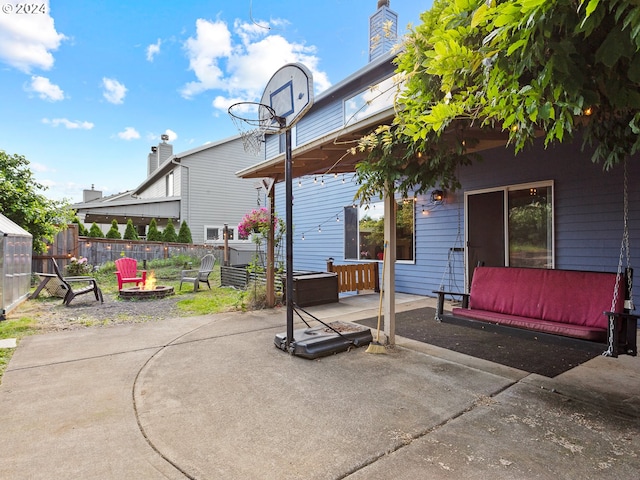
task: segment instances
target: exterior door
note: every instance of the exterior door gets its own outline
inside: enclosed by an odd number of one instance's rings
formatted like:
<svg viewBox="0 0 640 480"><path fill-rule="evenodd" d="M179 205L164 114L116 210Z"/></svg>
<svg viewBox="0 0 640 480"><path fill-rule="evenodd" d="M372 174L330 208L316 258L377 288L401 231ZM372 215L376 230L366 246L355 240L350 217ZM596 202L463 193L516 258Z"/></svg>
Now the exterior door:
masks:
<svg viewBox="0 0 640 480"><path fill-rule="evenodd" d="M474 268L479 264L487 266L505 266L505 216L504 190L471 194L467 195L467 273L468 285L470 287Z"/></svg>

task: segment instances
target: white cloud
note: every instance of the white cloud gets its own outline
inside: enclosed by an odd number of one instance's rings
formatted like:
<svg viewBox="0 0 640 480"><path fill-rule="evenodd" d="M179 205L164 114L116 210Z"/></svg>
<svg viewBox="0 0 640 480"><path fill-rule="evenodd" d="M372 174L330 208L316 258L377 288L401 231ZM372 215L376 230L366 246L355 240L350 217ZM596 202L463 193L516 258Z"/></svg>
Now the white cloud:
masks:
<svg viewBox="0 0 640 480"><path fill-rule="evenodd" d="M135 128L131 127L126 127L124 131L118 133L117 135L120 139L127 140L133 140L141 138L139 133Z"/></svg>
<svg viewBox="0 0 640 480"><path fill-rule="evenodd" d="M58 86L51 83L49 79L41 76L32 76L30 85L27 90L37 93L41 99L51 101L59 101L65 99L63 90Z"/></svg>
<svg viewBox="0 0 640 480"><path fill-rule="evenodd" d="M178 138L178 137L177 133L169 129L166 129L165 134L168 135L169 139L169 142L172 142Z"/></svg>
<svg viewBox="0 0 640 480"><path fill-rule="evenodd" d="M208 90L223 91L211 102L214 108L226 111L229 105L238 101L258 101L268 81L278 68L288 63L300 62L313 72L314 89L316 93L326 90L331 85L325 72L318 70L319 59L316 55L315 47L290 42L280 35L271 34L270 30L255 24L235 21L232 33L227 24L219 20L214 22L198 18L196 25L196 35L188 39L183 45L189 59L189 67L194 73L196 80L186 84L180 92L184 98L190 98ZM275 20L279 25L286 22Z"/></svg>
<svg viewBox="0 0 640 480"><path fill-rule="evenodd" d="M103 86L104 90L103 95L106 100L111 103L116 104L122 104L127 91L127 88L121 83L115 79L106 78L106 77L102 79L103 81Z"/></svg>
<svg viewBox="0 0 640 480"><path fill-rule="evenodd" d="M47 13L26 15L0 13L0 61L29 74L33 68L49 70L54 64L54 58L51 52L57 50L63 40L67 39L66 35L56 32L53 18L49 14L48 2L45 1Z"/></svg>
<svg viewBox="0 0 640 480"><path fill-rule="evenodd" d="M213 22L198 18L196 22L196 38L191 37L183 44L189 58L190 69L194 71L198 81L189 83L183 88L181 93L185 98L189 98L206 90L224 87L224 74L218 63L218 59L227 58L232 54L232 47L231 34L223 20Z"/></svg>
<svg viewBox="0 0 640 480"><path fill-rule="evenodd" d="M152 62L153 62L154 58L160 51L161 43L161 39L158 39L156 43L154 44L150 44L147 48L146 53L146 57L147 61Z"/></svg>
<svg viewBox="0 0 640 480"><path fill-rule="evenodd" d="M46 165L40 163L34 162L33 162L29 164L29 166L34 172L39 173L51 172L55 172L57 170L52 169Z"/></svg>
<svg viewBox="0 0 640 480"><path fill-rule="evenodd" d="M51 119L43 118L42 123L50 125L53 127L57 127L61 125L68 129L76 129L89 130L93 129L94 125L93 123L85 121L71 121L65 118L57 118Z"/></svg>

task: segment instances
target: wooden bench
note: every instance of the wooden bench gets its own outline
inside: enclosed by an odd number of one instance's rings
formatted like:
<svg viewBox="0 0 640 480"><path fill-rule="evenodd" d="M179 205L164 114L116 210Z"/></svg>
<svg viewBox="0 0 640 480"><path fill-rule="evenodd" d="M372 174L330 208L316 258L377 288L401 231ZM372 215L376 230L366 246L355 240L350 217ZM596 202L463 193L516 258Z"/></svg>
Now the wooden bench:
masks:
<svg viewBox="0 0 640 480"><path fill-rule="evenodd" d="M612 307L617 274L613 273L529 268L497 267L477 267L474 272L469 294L438 291L437 319L457 323L476 322L536 332L536 334L560 336L595 342L606 342L610 346L604 355L616 357L621 353L637 356L636 330L638 317L624 308L631 308L625 297L626 276L618 283L620 293ZM452 309L450 314L444 312L444 295L462 295L462 306Z"/></svg>
<svg viewBox="0 0 640 480"><path fill-rule="evenodd" d="M378 262L371 262L356 264L334 265L332 260L327 261L327 272L336 273L338 277L338 293L353 291L369 290L380 291L378 269Z"/></svg>

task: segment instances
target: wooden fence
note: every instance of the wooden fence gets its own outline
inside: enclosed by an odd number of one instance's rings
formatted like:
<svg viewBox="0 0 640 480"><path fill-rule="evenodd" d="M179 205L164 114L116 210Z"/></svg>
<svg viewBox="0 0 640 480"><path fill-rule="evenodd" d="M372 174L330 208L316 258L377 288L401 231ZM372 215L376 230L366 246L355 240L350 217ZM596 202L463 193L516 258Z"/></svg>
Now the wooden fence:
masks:
<svg viewBox="0 0 640 480"><path fill-rule="evenodd" d="M339 293L353 291L369 290L380 291L379 281L378 266L378 262L372 262L357 264L335 265L330 260L327 264L327 271L337 273L338 277L338 289Z"/></svg>
<svg viewBox="0 0 640 480"><path fill-rule="evenodd" d="M216 250L215 246L164 242L136 241L86 237L78 235L77 225L73 224L66 229L58 233L53 243L47 246L47 251L43 254L32 254L32 272L52 273L51 258L55 258L59 266L63 268L68 264L71 258L87 258L88 263L94 266L99 266L111 261L112 262L123 256L133 258L142 264L155 259L164 259L179 255L186 255L191 257L200 258L208 253L213 253L220 262L223 254L222 250Z"/></svg>

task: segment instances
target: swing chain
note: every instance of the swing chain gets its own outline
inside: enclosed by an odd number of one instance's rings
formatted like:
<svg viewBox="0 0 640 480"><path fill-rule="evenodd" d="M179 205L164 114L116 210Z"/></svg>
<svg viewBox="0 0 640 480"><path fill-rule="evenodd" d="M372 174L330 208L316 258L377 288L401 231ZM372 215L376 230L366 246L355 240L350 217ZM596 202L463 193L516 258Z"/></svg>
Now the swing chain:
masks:
<svg viewBox="0 0 640 480"><path fill-rule="evenodd" d="M629 239L628 216L629 209L628 204L628 182L627 161L626 156L623 165L623 234L621 244L618 266L611 307L611 312L614 312L618 301L622 273L623 259L626 260L627 269L631 268L631 261ZM609 332L608 337L609 341L607 350L602 354L606 356L612 356L614 348L613 344L615 323L613 315L608 315L608 322ZM633 286L632 275L628 275L626 287L628 287L628 301L626 298L624 308L630 311L634 310L633 299Z"/></svg>

